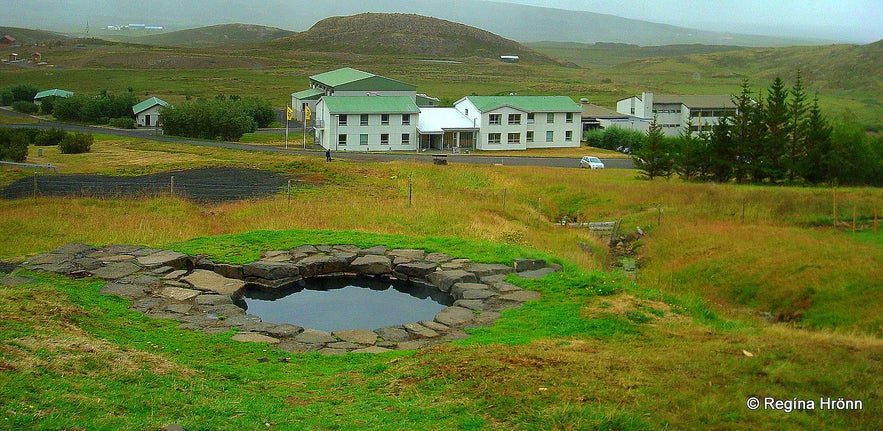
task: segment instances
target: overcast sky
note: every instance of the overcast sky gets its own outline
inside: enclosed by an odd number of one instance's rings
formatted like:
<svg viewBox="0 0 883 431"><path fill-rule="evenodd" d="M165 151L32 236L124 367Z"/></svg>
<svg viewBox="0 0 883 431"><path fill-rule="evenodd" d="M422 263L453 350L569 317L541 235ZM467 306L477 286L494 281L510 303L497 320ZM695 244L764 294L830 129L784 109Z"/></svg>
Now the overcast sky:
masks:
<svg viewBox="0 0 883 431"><path fill-rule="evenodd" d="M497 0L506 2L564 9L581 10L711 31L723 31L780 36L794 36L863 43L868 43L883 39L883 0Z"/></svg>

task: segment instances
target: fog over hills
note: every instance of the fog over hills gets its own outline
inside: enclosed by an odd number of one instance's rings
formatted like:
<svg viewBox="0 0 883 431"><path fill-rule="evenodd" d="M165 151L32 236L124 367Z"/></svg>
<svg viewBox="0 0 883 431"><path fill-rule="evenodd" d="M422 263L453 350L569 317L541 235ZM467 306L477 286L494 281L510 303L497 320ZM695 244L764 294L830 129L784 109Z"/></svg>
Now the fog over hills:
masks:
<svg viewBox="0 0 883 431"><path fill-rule="evenodd" d="M613 42L645 45L694 44L756 46L775 46L824 43L817 40L805 40L703 31L594 13L478 0L371 0L339 0L324 2L301 0L233 0L229 1L195 0L184 2L169 0L154 0L150 2L132 2L116 0L33 0L4 5L3 25L82 33L88 28L90 35L101 36L109 25L124 25L134 23L161 26L167 31L228 23L243 23L265 25L293 31L304 31L323 18L370 12L403 13L424 15L473 26L519 42L554 41L590 43L597 42Z"/></svg>

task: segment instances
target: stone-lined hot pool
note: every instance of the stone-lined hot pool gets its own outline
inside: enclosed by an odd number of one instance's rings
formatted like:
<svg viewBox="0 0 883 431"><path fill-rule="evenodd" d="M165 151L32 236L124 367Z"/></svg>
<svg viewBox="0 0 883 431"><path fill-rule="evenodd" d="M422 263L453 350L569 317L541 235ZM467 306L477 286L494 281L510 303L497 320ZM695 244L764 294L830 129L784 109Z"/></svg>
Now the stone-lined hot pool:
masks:
<svg viewBox="0 0 883 431"><path fill-rule="evenodd" d="M432 320L436 314L455 303L451 295L431 286L417 286L410 283L364 277L320 277L300 281L287 288L269 291L247 285L243 298L236 302L250 314L260 317L263 322L278 324L291 324L330 332L356 328L380 328L424 320Z"/></svg>

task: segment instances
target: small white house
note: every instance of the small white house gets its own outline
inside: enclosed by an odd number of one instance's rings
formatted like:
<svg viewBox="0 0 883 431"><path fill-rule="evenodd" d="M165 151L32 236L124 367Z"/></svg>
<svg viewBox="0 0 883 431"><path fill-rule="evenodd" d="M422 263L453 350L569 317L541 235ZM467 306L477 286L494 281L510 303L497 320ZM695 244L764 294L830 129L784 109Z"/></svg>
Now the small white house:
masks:
<svg viewBox="0 0 883 431"><path fill-rule="evenodd" d="M133 111L135 116L136 124L140 127L156 127L160 126L160 109L163 107L169 107L168 103L156 97L152 97L133 106Z"/></svg>
<svg viewBox="0 0 883 431"><path fill-rule="evenodd" d="M324 96L316 103L315 121L316 142L326 149L337 151L415 151L418 143L417 126L421 112L412 98L407 96Z"/></svg>

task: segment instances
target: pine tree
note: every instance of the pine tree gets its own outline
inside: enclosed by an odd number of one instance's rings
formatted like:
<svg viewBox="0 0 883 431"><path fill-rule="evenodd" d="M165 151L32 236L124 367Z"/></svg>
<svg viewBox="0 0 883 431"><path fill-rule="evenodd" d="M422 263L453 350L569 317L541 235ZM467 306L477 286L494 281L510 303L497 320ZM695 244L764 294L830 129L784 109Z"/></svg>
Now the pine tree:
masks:
<svg viewBox="0 0 883 431"><path fill-rule="evenodd" d="M675 170L684 180L689 180L706 175L708 170L708 153L705 140L693 133L694 126L692 122L692 118L689 118L687 123L681 132L678 139L678 148L675 155L676 163Z"/></svg>
<svg viewBox="0 0 883 431"><path fill-rule="evenodd" d="M673 172L673 158L671 141L665 137L661 127L657 122L655 116L651 123L647 134L641 147L633 156L636 167L641 170L646 177L651 180L658 176L662 176L669 177Z"/></svg>
<svg viewBox="0 0 883 431"><path fill-rule="evenodd" d="M707 137L707 143L709 154L709 173L712 180L718 182L727 182L733 178L733 168L737 160L737 157L733 147L733 142L731 130L731 126L727 117L722 117L718 123L712 126L711 132Z"/></svg>
<svg viewBox="0 0 883 431"><path fill-rule="evenodd" d="M818 105L818 96L816 96L810 108L806 124L806 131L805 142L806 156L798 166L800 174L806 181L815 184L832 180L833 167L829 158L832 148L831 138L832 128L822 115Z"/></svg>
<svg viewBox="0 0 883 431"><path fill-rule="evenodd" d="M766 140L763 155L763 167L767 176L774 182L785 178L787 170L783 158L788 140L788 123L789 117L787 103L788 92L781 77L776 77L768 90L765 111Z"/></svg>
<svg viewBox="0 0 883 431"><path fill-rule="evenodd" d="M729 118L733 145L732 152L736 163L733 167L733 173L739 183L747 176L751 176L757 182L758 171L761 164L763 143L762 138L762 133L758 133L755 115L759 108L753 99L748 79L743 79L740 95L733 97L732 101L736 107L736 113Z"/></svg>
<svg viewBox="0 0 883 431"><path fill-rule="evenodd" d="M791 98L787 104L788 114L787 133L788 131L788 141L786 145L786 152L787 158L784 163L787 168L789 181L794 181L795 177L802 176L801 168L804 163L804 159L806 156L806 146L807 122L806 115L807 111L806 100L806 94L803 88L800 71L798 69L795 83L790 92Z"/></svg>

